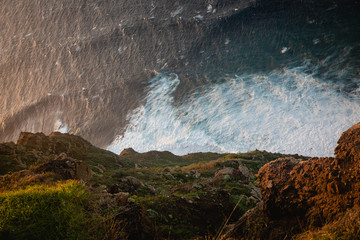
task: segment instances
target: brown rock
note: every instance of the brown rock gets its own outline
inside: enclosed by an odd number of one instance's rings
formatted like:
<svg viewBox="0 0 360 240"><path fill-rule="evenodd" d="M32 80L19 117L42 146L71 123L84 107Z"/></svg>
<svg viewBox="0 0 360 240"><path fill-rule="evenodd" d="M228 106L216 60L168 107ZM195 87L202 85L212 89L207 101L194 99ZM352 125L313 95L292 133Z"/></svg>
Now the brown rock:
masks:
<svg viewBox="0 0 360 240"><path fill-rule="evenodd" d="M57 159L40 164L37 166L32 170L34 173L53 172L59 175L60 177L64 179L76 179L80 180L87 181L92 177L92 173L88 165L84 162L80 161L70 158L63 158L65 159L60 158L62 159Z"/></svg>
<svg viewBox="0 0 360 240"><path fill-rule="evenodd" d="M335 149L335 153L336 157L339 160L354 161L360 161L360 123L358 123L343 133L338 141L338 145Z"/></svg>
<svg viewBox="0 0 360 240"><path fill-rule="evenodd" d="M293 158L282 158L271 162L263 166L259 171L257 176L259 180L265 208L271 215L276 215L291 214L287 211L296 211L298 210L297 206L288 207L288 204L292 204L292 202L284 201L284 198L297 198L297 193L295 190L294 186L291 185L292 182L288 182L290 176L290 172L299 161Z"/></svg>
<svg viewBox="0 0 360 240"><path fill-rule="evenodd" d="M133 148L127 148L123 150L120 154L120 156L129 156L138 154L140 153L136 152Z"/></svg>
<svg viewBox="0 0 360 240"><path fill-rule="evenodd" d="M251 175L252 175L250 171L246 166L240 165L239 164L238 168L240 175L240 179L245 182L249 182L250 180Z"/></svg>
<svg viewBox="0 0 360 240"><path fill-rule="evenodd" d="M130 194L127 192L117 192L119 193L114 194L115 200L118 206L121 206L126 204L129 196Z"/></svg>
<svg viewBox="0 0 360 240"><path fill-rule="evenodd" d="M226 168L219 170L216 172L214 177L217 178L222 178L226 175L230 176L232 178L238 177L239 175L239 171L236 169L229 167L227 168Z"/></svg>
<svg viewBox="0 0 360 240"><path fill-rule="evenodd" d="M293 235L310 228L323 226L326 223L332 222L343 217L346 212L357 207L360 203L360 122L342 134L335 150L336 158L312 158L305 161L301 161L293 158L288 158L278 159L263 166L258 173L259 185L261 189L262 199L263 203L253 210L244 215L234 226L232 229L227 232L226 237L236 239L280 239L289 238ZM261 229L255 227L262 223Z"/></svg>
<svg viewBox="0 0 360 240"><path fill-rule="evenodd" d="M110 190L111 193L115 193L120 192L122 191L132 193L130 194L135 194L137 189L145 185L138 179L132 176L125 176L127 177L123 177L118 184L113 185Z"/></svg>
<svg viewBox="0 0 360 240"><path fill-rule="evenodd" d="M117 166L121 167L120 157L116 154L96 147L79 136L64 133L54 132L47 136L42 133L36 133L22 132L19 137L17 144L20 147L26 150L27 152L40 157L42 161L48 161L53 159L53 155L65 154L65 156L84 161L96 167L97 163L106 167L113 167Z"/></svg>
<svg viewBox="0 0 360 240"><path fill-rule="evenodd" d="M46 151L49 147L49 143L48 138L45 134L41 133L37 133L21 132L16 144L24 146L27 149L29 149L41 151Z"/></svg>

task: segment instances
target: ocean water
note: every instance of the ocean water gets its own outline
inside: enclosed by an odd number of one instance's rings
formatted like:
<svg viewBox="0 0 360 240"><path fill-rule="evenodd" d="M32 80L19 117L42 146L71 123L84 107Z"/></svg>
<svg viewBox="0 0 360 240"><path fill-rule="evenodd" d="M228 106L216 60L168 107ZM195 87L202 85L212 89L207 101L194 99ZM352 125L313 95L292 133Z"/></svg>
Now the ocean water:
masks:
<svg viewBox="0 0 360 240"><path fill-rule="evenodd" d="M359 88L350 94L341 93L333 83L329 83L315 76L315 73L306 72L307 66L304 66L276 71L265 74L237 75L226 77L222 83L213 84L194 90L190 96L179 105L174 106L174 100L172 95L181 82L178 76L173 73L161 73L150 81L147 95L144 100L144 104L134 110L129 116L129 121L124 134L118 136L108 149L115 152L121 152L124 148L131 147L140 152L146 152L154 149L171 151L176 154L182 155L192 152L243 152L258 149L274 152L290 153L314 156L332 156L337 140L343 131L359 120L360 107Z"/></svg>
<svg viewBox="0 0 360 240"><path fill-rule="evenodd" d="M0 9L0 131L0 141L15 141L21 131L44 132L60 131L79 135L98 146L118 153L129 146L140 152L152 150L167 150L177 154L203 151L222 152L243 152L257 149L275 152L296 153L311 156L332 156L334 147L342 132L360 120L360 2L353 0L301 0L251 0L217 1L121 0L71 0L63 1L49 0L17 1L3 0Z"/></svg>

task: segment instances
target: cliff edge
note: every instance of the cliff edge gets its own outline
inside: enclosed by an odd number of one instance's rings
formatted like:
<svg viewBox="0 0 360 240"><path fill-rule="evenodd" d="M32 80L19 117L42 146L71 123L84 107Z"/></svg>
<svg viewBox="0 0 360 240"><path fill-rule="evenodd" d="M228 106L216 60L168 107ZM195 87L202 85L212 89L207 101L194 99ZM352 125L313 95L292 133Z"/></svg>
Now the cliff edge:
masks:
<svg viewBox="0 0 360 240"><path fill-rule="evenodd" d="M335 149L335 158L311 158L307 160L302 160L291 158L281 158L266 164L260 169L257 176L262 195L262 202L255 208L248 212L229 228L226 237L234 239L312 239L325 233L331 239L340 239L336 236L344 236L348 239L360 239L360 211L360 123L358 123L343 133L338 141L338 145ZM351 225L343 225L350 219Z"/></svg>

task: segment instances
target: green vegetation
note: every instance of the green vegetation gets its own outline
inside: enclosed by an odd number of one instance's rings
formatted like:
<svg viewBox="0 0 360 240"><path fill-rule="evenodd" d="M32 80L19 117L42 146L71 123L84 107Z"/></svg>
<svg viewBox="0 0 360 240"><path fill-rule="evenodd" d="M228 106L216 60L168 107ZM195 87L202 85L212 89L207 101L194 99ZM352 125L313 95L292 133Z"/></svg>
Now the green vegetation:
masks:
<svg viewBox="0 0 360 240"><path fill-rule="evenodd" d="M288 155L274 154L263 151L235 154L199 153L177 156L169 152L152 151L145 153L138 153L131 149L126 149L119 155L95 147L80 137L67 134L54 133L50 135L23 133L17 144L12 143L0 144L0 166L9 166L2 173L8 175L0 176L0 239L202 239L204 235L209 239L217 234L225 222L232 224L249 209L254 207L260 200L259 190L256 185L256 174L259 168L268 162ZM88 176L79 173L86 173L85 162L90 166L92 172L84 184L74 180L66 180L70 176ZM75 169L74 166L83 166L82 171ZM83 165L76 165L79 159ZM8 162L17 163L10 166ZM38 168L45 165L49 167Z"/></svg>
<svg viewBox="0 0 360 240"><path fill-rule="evenodd" d="M109 239L126 239L126 235L123 231L124 223L113 218L115 209L99 209L99 196L89 192L88 187L77 181L73 180L69 180L48 184L36 184L14 190L0 191L0 239L14 240L37 239L82 239L86 240Z"/></svg>
<svg viewBox="0 0 360 240"><path fill-rule="evenodd" d="M7 191L0 193L0 229L1 239L86 239L84 231L88 221L86 214L87 202L91 196L86 192L86 187L75 181L68 181L63 183L59 183L49 187L41 185L30 186L24 189L19 190Z"/></svg>

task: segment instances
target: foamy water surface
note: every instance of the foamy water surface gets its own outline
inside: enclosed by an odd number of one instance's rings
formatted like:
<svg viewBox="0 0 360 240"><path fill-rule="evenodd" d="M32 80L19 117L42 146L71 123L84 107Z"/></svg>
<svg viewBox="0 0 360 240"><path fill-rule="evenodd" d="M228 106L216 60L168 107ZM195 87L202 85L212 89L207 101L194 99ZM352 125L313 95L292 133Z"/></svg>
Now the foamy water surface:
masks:
<svg viewBox="0 0 360 240"><path fill-rule="evenodd" d="M172 94L181 82L176 74L161 74L151 80L151 84L143 105L135 110L129 117L129 122L125 134L120 136L107 148L118 153L129 146L140 152L152 150L168 150L176 154L186 154L192 152L208 151L219 152L243 152L258 149L274 152L295 153L311 156L332 156L336 143L342 132L352 125L358 122L360 118L360 100L357 96L350 97L344 93L337 91L333 84L316 78L313 74L305 73L306 66L296 68L274 71L266 75L241 75L227 78L220 84L209 85L198 89L185 101L180 106L174 107Z"/></svg>

